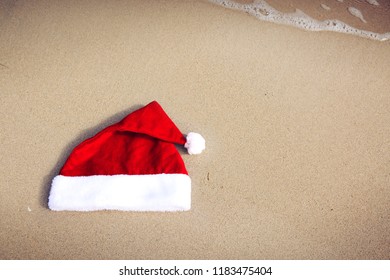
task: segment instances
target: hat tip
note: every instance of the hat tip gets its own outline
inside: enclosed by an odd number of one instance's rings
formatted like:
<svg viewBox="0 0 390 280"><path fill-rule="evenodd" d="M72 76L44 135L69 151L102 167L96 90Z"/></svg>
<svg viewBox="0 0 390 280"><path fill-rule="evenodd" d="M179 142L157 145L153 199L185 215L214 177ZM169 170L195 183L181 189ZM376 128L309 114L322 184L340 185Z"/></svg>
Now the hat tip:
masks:
<svg viewBox="0 0 390 280"><path fill-rule="evenodd" d="M186 137L186 141L185 145L184 145L190 155L200 154L205 148L205 139L198 133L194 132L190 132Z"/></svg>

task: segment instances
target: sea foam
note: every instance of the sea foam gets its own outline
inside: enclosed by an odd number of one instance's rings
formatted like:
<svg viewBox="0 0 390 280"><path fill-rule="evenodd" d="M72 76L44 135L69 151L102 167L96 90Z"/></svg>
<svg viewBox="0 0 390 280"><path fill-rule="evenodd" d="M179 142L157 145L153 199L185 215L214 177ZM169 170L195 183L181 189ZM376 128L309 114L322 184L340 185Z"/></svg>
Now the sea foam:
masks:
<svg viewBox="0 0 390 280"><path fill-rule="evenodd" d="M337 19L332 19L320 21L313 18L298 9L292 13L284 13L277 10L271 6L264 0L258 0L250 4L243 4L228 0L208 0L211 2L231 9L243 11L261 20L276 23L288 25L302 29L312 31L331 31L354 35L375 40L385 41L390 39L390 32L384 33L377 33L353 27ZM356 8L348 11L355 16L359 17L363 21L364 19L361 14ZM375 1L369 1L373 6Z"/></svg>
<svg viewBox="0 0 390 280"><path fill-rule="evenodd" d="M372 5L379 6L379 3L375 0L366 0L366 2Z"/></svg>
<svg viewBox="0 0 390 280"><path fill-rule="evenodd" d="M348 7L348 12L349 10L350 14L360 19L362 22L367 23L367 22L364 18L362 13L361 12L361 11L354 7Z"/></svg>

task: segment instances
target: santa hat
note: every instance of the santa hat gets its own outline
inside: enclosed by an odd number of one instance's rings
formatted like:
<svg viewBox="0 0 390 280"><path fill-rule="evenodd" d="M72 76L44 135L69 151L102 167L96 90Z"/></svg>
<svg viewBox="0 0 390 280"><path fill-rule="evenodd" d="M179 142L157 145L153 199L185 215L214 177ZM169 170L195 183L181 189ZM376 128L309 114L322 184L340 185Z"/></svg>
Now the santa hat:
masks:
<svg viewBox="0 0 390 280"><path fill-rule="evenodd" d="M183 135L157 102L153 101L146 106L128 115L121 121L106 128L91 138L84 141L73 150L60 172L53 180L49 197L48 207L52 210L88 211L101 210L145 211L182 211L189 210L191 206L191 180L175 144L184 145L187 149L189 154L200 154L205 147L205 139L197 133L189 133L185 138Z"/></svg>

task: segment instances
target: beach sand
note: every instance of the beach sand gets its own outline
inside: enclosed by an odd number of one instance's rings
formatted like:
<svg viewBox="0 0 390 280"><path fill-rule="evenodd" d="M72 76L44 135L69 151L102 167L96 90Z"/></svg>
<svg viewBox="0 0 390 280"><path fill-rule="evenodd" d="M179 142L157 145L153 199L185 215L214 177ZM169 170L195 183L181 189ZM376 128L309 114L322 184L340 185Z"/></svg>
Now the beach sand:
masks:
<svg viewBox="0 0 390 280"><path fill-rule="evenodd" d="M390 228L390 41L381 42L333 32L311 32L259 20L247 14L202 1L2 1L0 16L0 155L0 259L390 259ZM176 213L145 213L110 211L88 212L51 212L46 205L52 178L58 173L72 149L79 143L153 100L157 100L184 134L195 130L206 138L207 149L199 156L182 155L192 180L192 211ZM379 23L375 28L387 33Z"/></svg>

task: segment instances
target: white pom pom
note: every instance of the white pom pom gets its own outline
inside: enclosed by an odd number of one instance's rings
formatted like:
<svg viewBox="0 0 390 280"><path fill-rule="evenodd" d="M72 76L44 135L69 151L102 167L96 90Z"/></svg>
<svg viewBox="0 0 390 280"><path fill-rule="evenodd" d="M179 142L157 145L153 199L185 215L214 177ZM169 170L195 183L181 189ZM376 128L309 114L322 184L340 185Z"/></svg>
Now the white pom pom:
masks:
<svg viewBox="0 0 390 280"><path fill-rule="evenodd" d="M205 148L205 140L200 134L193 132L189 132L186 138L186 140L185 147L190 155L196 154L200 154Z"/></svg>

